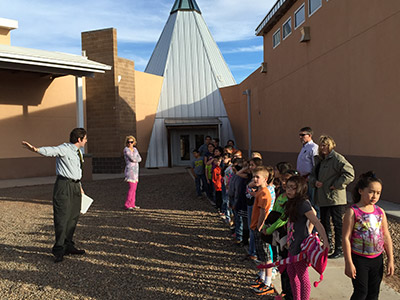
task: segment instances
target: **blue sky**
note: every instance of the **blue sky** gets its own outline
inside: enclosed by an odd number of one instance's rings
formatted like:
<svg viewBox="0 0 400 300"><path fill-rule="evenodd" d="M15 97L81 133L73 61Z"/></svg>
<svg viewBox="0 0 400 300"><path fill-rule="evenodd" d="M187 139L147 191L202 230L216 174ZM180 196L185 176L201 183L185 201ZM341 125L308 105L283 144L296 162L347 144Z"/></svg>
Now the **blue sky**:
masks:
<svg viewBox="0 0 400 300"><path fill-rule="evenodd" d="M154 49L156 43L167 20L175 0L70 0L66 1L56 0L0 0L0 17L17 20L20 28L11 32L11 42L13 46L17 46L63 52L75 54L81 54L81 32L112 27L117 28L118 46L118 55L135 61L135 69L143 71ZM242 81L258 67L262 61L262 37L255 36L255 30L268 12L276 0L196 0L204 19L208 26L235 78L238 83Z"/></svg>

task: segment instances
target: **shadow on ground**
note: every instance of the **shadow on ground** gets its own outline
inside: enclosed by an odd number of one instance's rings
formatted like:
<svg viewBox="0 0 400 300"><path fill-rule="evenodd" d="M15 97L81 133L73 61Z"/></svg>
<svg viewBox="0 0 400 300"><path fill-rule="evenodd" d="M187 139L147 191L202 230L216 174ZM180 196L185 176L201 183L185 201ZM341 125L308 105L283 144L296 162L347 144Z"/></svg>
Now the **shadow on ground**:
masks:
<svg viewBox="0 0 400 300"><path fill-rule="evenodd" d="M260 299L246 285L253 278L254 266L251 262L243 261L244 250L233 245L228 228L206 200L196 198L192 179L186 174L143 176L138 186L137 203L142 209L131 212L122 210L128 185L120 179L90 182L84 185L85 192L95 200L88 213L80 218L75 237L77 246L87 250L87 255L81 257L69 256L60 264L54 264L50 251L53 242L52 211L51 201L52 185L5 189L0 190L0 248L2 271L0 275L0 299L221 299Z"/></svg>

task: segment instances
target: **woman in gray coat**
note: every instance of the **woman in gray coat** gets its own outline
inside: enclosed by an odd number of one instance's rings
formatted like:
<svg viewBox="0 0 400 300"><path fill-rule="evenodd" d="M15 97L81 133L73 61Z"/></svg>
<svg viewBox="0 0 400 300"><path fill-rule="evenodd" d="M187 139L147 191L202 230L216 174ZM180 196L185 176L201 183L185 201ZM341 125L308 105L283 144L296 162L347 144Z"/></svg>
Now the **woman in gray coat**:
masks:
<svg viewBox="0 0 400 300"><path fill-rule="evenodd" d="M335 241L334 253L329 256L329 258L338 258L343 256L342 245L342 220L345 209L347 203L346 190L347 185L351 183L354 179L354 167L341 155L333 150L336 146L333 138L327 135L322 135L319 140L319 155L315 157L315 165L309 179L311 185L316 187L314 195L315 202L320 208L321 223L322 223L328 236L330 244L332 238L330 221L331 219L334 227Z"/></svg>

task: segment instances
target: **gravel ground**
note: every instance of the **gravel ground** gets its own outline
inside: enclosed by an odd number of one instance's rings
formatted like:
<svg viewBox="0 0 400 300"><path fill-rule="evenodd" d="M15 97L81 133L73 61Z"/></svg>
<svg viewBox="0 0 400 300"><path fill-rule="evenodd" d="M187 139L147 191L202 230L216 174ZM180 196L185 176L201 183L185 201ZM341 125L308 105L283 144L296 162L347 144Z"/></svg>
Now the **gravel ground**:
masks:
<svg viewBox="0 0 400 300"><path fill-rule="evenodd" d="M77 246L88 251L86 256L67 256L62 263L54 264L50 250L53 240L52 208L51 203L52 185L0 189L0 299L170 299L261 299L248 288L247 284L254 276L254 263L243 259L245 250L234 245L230 236L230 230L218 216L207 200L196 198L192 178L187 174L142 177L138 187L138 205L142 208L132 212L121 210L129 186L120 179L85 183L84 188L87 194L96 200L86 215L81 216L75 236ZM400 223L390 218L390 228L396 249L400 249ZM396 276L390 281L399 291L400 258L397 252Z"/></svg>
<svg viewBox="0 0 400 300"><path fill-rule="evenodd" d="M258 299L245 284L253 277L254 263L242 260L245 253L243 249L233 245L228 228L218 216L207 200L196 198L192 178L187 174L142 177L138 187L138 205L142 208L132 212L121 210L128 186L121 179L84 183L85 193L96 200L86 215L81 216L75 235L76 246L87 250L87 256L69 256L61 263L55 265L50 251L53 241L52 210L51 201L52 185L4 189L0 189L0 255L1 259L0 286L0 299Z"/></svg>

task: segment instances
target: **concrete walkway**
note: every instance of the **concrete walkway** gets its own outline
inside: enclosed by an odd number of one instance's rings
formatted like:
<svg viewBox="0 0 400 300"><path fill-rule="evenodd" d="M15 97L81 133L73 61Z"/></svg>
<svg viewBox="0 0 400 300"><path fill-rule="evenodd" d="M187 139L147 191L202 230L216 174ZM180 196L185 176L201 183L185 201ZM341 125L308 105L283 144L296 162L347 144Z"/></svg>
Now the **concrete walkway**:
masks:
<svg viewBox="0 0 400 300"><path fill-rule="evenodd" d="M56 176L50 176L48 177L42 177L26 178L16 179L0 180L0 188L8 188L24 186L29 186L49 184L53 184L56 180ZM139 172L139 176L146 176L166 174L173 174L184 173L188 170L184 167L174 167L172 168L157 168L151 169L141 168ZM118 174L92 174L93 180L102 180L124 178L124 173Z"/></svg>
<svg viewBox="0 0 400 300"><path fill-rule="evenodd" d="M311 299L321 299L326 300L333 299L337 300L342 299L348 299L352 293L352 287L351 280L344 275L344 259L329 260L328 263L327 268L324 273L324 279L317 288L312 287ZM7 180L0 180L0 188L7 188L23 186L50 184L54 183L55 179L55 175L50 177L31 178ZM181 167L177 167L173 168L145 169L140 169L140 176L147 176L165 174L174 174L188 172L188 169ZM400 218L400 204L393 203L388 201L380 200L379 205L385 210L388 215ZM384 283L381 284L380 299L400 299L400 294L396 292ZM93 180L103 180L121 178L121 181L124 177L124 174L93 174ZM319 276L310 266L309 270L311 283L319 280ZM279 291L280 289L280 281L278 277L273 282Z"/></svg>
<svg viewBox="0 0 400 300"><path fill-rule="evenodd" d="M51 176L49 177L44 177L26 178L18 179L0 180L0 188L7 188L23 186L31 186L36 185L51 184L55 182L56 176ZM189 170L185 167L175 167L171 168L156 168L152 169L140 168L140 176L146 176L166 174L171 174L184 173ZM400 218L400 204L382 200L380 200L378 205L383 208L388 215ZM124 173L118 174L93 174L93 180L104 180L111 179L124 178Z"/></svg>

